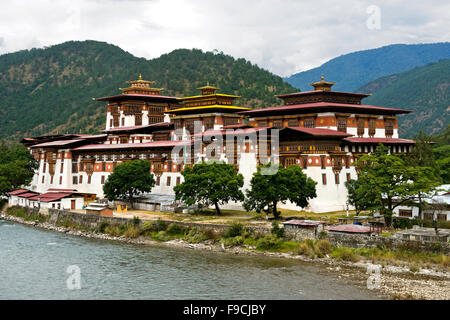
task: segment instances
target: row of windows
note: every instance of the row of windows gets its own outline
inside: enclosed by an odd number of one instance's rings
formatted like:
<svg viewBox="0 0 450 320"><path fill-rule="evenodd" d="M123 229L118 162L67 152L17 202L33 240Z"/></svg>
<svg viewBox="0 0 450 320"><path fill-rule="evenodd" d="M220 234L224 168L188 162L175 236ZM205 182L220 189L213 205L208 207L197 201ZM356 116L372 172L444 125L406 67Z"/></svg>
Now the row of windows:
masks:
<svg viewBox="0 0 450 320"><path fill-rule="evenodd" d="M322 184L325 185L327 184L327 176L324 172L322 175ZM335 184L340 184L340 175L338 174L333 175L335 176ZM351 180L351 176L350 173L346 173L346 177L347 181Z"/></svg>
<svg viewBox="0 0 450 320"><path fill-rule="evenodd" d="M168 176L166 182L166 186L171 186L171 176ZM157 177L156 178L156 185L159 186L160 186L161 182L160 176L159 176ZM181 182L181 177L178 176L176 179L176 185L179 185Z"/></svg>
<svg viewBox="0 0 450 320"><path fill-rule="evenodd" d="M72 183L75 185L78 184L82 184L83 182L83 177L81 174L78 178L78 176L74 176L72 177L73 179ZM92 180L92 176L90 175L88 175L87 182L87 184L91 184ZM104 184L105 182L105 176L101 176L101 184Z"/></svg>

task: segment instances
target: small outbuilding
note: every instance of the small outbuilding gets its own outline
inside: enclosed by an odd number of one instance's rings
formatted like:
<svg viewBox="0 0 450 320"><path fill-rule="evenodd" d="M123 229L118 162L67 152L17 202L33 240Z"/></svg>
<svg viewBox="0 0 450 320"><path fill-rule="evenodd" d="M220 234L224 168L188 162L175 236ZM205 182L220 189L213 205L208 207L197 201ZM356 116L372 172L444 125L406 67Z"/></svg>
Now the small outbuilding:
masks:
<svg viewBox="0 0 450 320"><path fill-rule="evenodd" d="M87 214L95 214L103 216L112 217L113 215L113 210L108 207L107 204L99 203L90 203L85 209Z"/></svg>
<svg viewBox="0 0 450 320"><path fill-rule="evenodd" d="M371 235L373 231L374 230L370 227L356 224L343 224L341 225L329 226L327 229L328 233L329 232L352 234Z"/></svg>

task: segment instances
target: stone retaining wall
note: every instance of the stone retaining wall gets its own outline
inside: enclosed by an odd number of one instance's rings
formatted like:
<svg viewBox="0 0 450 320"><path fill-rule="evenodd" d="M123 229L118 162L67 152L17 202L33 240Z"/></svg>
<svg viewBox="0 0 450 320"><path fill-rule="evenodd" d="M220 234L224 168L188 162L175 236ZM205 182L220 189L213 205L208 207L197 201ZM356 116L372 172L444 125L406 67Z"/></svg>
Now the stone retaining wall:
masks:
<svg viewBox="0 0 450 320"><path fill-rule="evenodd" d="M439 252L450 255L450 243L437 243L411 240L407 240L377 236L369 236L329 232L323 237L330 241L332 245L359 248L365 248L382 247L392 249L405 249L428 252ZM70 219L70 222L92 229L97 229L102 223L106 223L110 226L117 226L132 223L131 219L116 217L108 217L92 214L87 214L54 209L48 209L48 222L54 224L64 222L65 219ZM183 227L197 228L203 231L211 231L216 234L222 234L230 227L229 225L215 224L191 223L176 221L164 221L168 224L173 223ZM320 234L315 234L313 230L303 230L286 230L285 236L286 240L290 240L299 241L307 239L318 239ZM249 226L254 232L263 235L270 233L271 228L256 226ZM141 219L140 223L141 227L143 222Z"/></svg>

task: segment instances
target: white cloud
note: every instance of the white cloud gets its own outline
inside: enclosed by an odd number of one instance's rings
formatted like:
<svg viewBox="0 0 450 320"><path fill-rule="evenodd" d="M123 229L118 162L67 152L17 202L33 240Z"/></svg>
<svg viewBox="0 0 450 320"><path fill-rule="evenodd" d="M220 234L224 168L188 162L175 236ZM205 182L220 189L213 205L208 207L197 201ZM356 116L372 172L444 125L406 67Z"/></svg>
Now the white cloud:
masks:
<svg viewBox="0 0 450 320"><path fill-rule="evenodd" d="M450 41L450 2L442 0L422 1L418 0L364 1L340 1L324 0L320 1L270 0L224 1L202 0L60 0L38 0L28 1L12 0L0 2L0 53L3 53L55 44L70 40L82 40L91 39L113 43L137 56L153 58L178 48L200 48L204 50L216 49L237 57L243 57L273 72L284 76L317 66L331 58L350 52L378 47L393 43L413 43ZM381 13L381 29L369 30L365 24L368 17L366 10L369 5L379 6Z"/></svg>

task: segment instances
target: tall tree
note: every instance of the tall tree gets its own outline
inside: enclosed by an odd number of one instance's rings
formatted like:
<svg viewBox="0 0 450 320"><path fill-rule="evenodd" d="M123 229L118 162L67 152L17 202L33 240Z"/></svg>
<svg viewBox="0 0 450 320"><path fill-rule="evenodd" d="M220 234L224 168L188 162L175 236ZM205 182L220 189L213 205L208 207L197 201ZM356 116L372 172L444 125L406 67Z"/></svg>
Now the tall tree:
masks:
<svg viewBox="0 0 450 320"><path fill-rule="evenodd" d="M394 154L389 154L387 146L379 145L374 153L362 156L356 164L361 170L359 177L359 183L364 192L375 195L374 205L384 216L387 227L391 225L393 211L396 207L415 199L419 193L426 195L433 191L439 184L435 179L433 169L429 167L416 167L409 165L407 161L402 156Z"/></svg>
<svg viewBox="0 0 450 320"><path fill-rule="evenodd" d="M152 173L150 171L150 162L143 160L132 160L134 161L125 162L115 167L113 171L107 179L103 187L103 191L106 198L111 201L121 198L129 201L132 207L136 196L141 193L150 192L152 188L155 184L155 180Z"/></svg>
<svg viewBox="0 0 450 320"><path fill-rule="evenodd" d="M212 161L195 164L192 168L187 167L181 172L184 178L184 182L174 187L175 195L177 200L181 200L188 205L199 204L203 206L209 206L214 205L218 214L221 214L219 205L224 204L230 201L244 201L244 195L241 190L244 180L242 174L238 174L233 166L225 163Z"/></svg>
<svg viewBox="0 0 450 320"><path fill-rule="evenodd" d="M30 153L23 145L18 143L8 144L1 142L0 145L0 195L5 195L9 192L20 187L29 185L32 180L35 171L38 167L38 163Z"/></svg>
<svg viewBox="0 0 450 320"><path fill-rule="evenodd" d="M364 210L368 210L373 208L375 202L376 196L372 190L365 188L362 184L360 180L355 180L351 179L351 180L344 182L347 189L348 195L348 204L354 206L356 211L356 215L358 215Z"/></svg>
<svg viewBox="0 0 450 320"><path fill-rule="evenodd" d="M263 175L260 166L251 178L251 189L246 191L247 198L244 203L244 208L248 211L254 210L259 213L263 211L267 214L273 214L276 219L279 217L280 213L277 209L278 202L285 204L288 200L303 208L308 206L309 200L316 197L316 182L305 175L300 167L295 165L285 168L280 165L278 171L271 175ZM270 168L272 164L268 164L263 168Z"/></svg>

